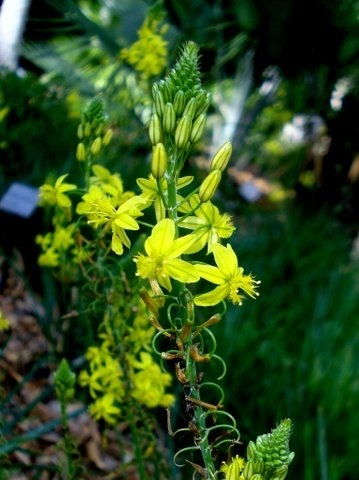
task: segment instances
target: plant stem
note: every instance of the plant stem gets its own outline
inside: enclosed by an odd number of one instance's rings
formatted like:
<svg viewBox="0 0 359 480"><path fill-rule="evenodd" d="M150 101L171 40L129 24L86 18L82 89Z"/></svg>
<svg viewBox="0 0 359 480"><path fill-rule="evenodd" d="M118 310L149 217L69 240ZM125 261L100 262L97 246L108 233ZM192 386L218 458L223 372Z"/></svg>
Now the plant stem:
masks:
<svg viewBox="0 0 359 480"><path fill-rule="evenodd" d="M196 441L199 446L206 471L206 479L211 480L216 480L216 470L211 453L211 448L208 439L206 425L206 418L200 404L193 404L195 426L198 431L198 438ZM168 204L167 208L169 218L176 222L177 218L177 184L179 175L177 166L180 159L176 152L171 155L170 161L169 174L167 179L168 199ZM188 385L191 397L200 402L200 394L198 386L198 379L196 362L190 355L192 344L193 346L192 330L186 337L183 342L184 346L186 362L186 369L185 374L188 381ZM176 293L182 294L185 289L185 285L176 281ZM192 323L192 319L183 318L183 327L186 323ZM185 313L190 311L190 305L183 305ZM190 300L184 297L184 302L189 302Z"/></svg>

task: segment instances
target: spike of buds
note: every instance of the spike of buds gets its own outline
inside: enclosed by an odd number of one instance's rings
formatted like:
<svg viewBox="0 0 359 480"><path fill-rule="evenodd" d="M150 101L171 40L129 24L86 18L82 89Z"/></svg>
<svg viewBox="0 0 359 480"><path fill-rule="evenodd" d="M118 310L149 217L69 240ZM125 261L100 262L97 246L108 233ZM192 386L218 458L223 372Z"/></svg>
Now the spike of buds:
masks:
<svg viewBox="0 0 359 480"><path fill-rule="evenodd" d="M157 143L153 149L152 159L151 166L151 172L154 178L158 180L163 177L166 171L168 159L167 154L165 147L162 143Z"/></svg>
<svg viewBox="0 0 359 480"><path fill-rule="evenodd" d="M227 166L231 155L232 153L232 145L230 141L227 141L221 146L214 156L211 163L210 168L211 171L217 169L218 169L223 172Z"/></svg>
<svg viewBox="0 0 359 480"><path fill-rule="evenodd" d="M213 196L216 191L219 184L221 180L221 171L217 169L211 171L208 176L204 179L200 187L199 192L199 197L202 203L209 201Z"/></svg>

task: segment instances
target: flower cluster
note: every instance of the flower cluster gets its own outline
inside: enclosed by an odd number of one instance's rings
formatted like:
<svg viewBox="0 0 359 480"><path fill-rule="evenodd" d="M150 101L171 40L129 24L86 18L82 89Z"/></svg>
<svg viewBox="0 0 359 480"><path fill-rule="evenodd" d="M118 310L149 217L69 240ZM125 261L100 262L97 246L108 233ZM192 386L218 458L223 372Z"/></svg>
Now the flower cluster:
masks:
<svg viewBox="0 0 359 480"><path fill-rule="evenodd" d="M89 407L89 411L95 420L103 420L107 423L113 425L120 419L123 413L122 407L126 402L126 396L129 395L140 404L149 408L155 408L159 406L166 407L170 406L174 400L174 396L166 392L166 388L171 384L171 376L167 373L163 372L150 353L151 349L151 342L155 329L148 324L143 307L139 307L132 325L126 328L123 340L127 350L119 356L118 347L109 329L99 335L103 342L98 346L93 346L88 348L86 355L90 368L81 372L79 376L80 385L88 387L93 401ZM132 386L128 392L128 385ZM124 318L121 323L125 324Z"/></svg>
<svg viewBox="0 0 359 480"><path fill-rule="evenodd" d="M132 44L129 48L122 49L120 53L120 58L124 60L143 76L145 78L147 78L158 75L164 69L167 64L167 57L168 53L167 48L167 42L163 37L167 29L167 25L161 25L159 19L150 18L146 18L143 24L138 31L138 40Z"/></svg>

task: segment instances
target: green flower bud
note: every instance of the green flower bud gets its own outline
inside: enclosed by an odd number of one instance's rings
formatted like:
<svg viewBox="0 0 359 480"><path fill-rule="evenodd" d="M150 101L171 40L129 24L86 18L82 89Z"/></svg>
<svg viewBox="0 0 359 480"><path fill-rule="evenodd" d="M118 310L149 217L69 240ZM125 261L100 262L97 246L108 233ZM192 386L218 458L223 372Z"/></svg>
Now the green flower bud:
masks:
<svg viewBox="0 0 359 480"><path fill-rule="evenodd" d="M183 116L188 115L192 119L194 118L197 106L197 104L195 98L191 98L187 103L184 110L183 115Z"/></svg>
<svg viewBox="0 0 359 480"><path fill-rule="evenodd" d="M96 155L100 152L102 144L102 141L100 137L96 137L94 141L93 141L91 145L90 150L92 154L92 155Z"/></svg>
<svg viewBox="0 0 359 480"><path fill-rule="evenodd" d="M167 102L164 108L163 118L162 125L163 123L163 128L165 132L170 133L174 129L176 122L176 114L172 103L168 102Z"/></svg>
<svg viewBox="0 0 359 480"><path fill-rule="evenodd" d="M163 177L166 171L168 159L167 154L165 147L162 143L158 143L153 149L152 159L151 164L151 172L154 178L158 180Z"/></svg>
<svg viewBox="0 0 359 480"><path fill-rule="evenodd" d="M76 156L77 160L80 161L84 161L85 159L86 154L85 147L83 142L81 142L77 145Z"/></svg>
<svg viewBox="0 0 359 480"><path fill-rule="evenodd" d="M84 131L84 135L85 137L89 137L91 134L91 126L90 122L86 122L85 124Z"/></svg>
<svg viewBox="0 0 359 480"><path fill-rule="evenodd" d="M110 129L111 128L107 129L102 139L102 141L103 145L107 146L110 142L112 138L113 134L112 130Z"/></svg>
<svg viewBox="0 0 359 480"><path fill-rule="evenodd" d="M201 137L203 133L206 124L206 120L207 120L206 114L203 113L197 118L193 124L190 135L190 140L192 143L196 143Z"/></svg>
<svg viewBox="0 0 359 480"><path fill-rule="evenodd" d="M155 145L163 141L163 135L162 126L160 118L157 113L153 113L150 119L149 126L149 135L152 145Z"/></svg>
<svg viewBox="0 0 359 480"><path fill-rule="evenodd" d="M272 475L271 480L284 480L288 472L288 466L286 465L282 465L280 466L275 468Z"/></svg>
<svg viewBox="0 0 359 480"><path fill-rule="evenodd" d="M188 143L191 131L192 125L192 121L190 117L188 116L183 116L179 121L176 128L175 133L175 145L179 148L183 149L186 148Z"/></svg>
<svg viewBox="0 0 359 480"><path fill-rule="evenodd" d="M75 392L74 387L76 381L76 377L75 373L71 371L70 367L66 359L62 359L59 366L54 375L54 384L56 393L59 399L66 402L70 401L73 397Z"/></svg>
<svg viewBox="0 0 359 480"><path fill-rule="evenodd" d="M186 104L185 99L185 95L183 91L182 90L178 90L175 95L173 103L175 111L177 115L178 116L182 115L183 112Z"/></svg>
<svg viewBox="0 0 359 480"><path fill-rule="evenodd" d="M252 441L250 441L247 446L247 458L248 460L253 459L255 459L257 454L257 451L255 443Z"/></svg>
<svg viewBox="0 0 359 480"><path fill-rule="evenodd" d="M196 97L197 106L195 116L196 117L206 112L210 104L210 94L204 91L201 91Z"/></svg>
<svg viewBox="0 0 359 480"><path fill-rule="evenodd" d="M84 125L80 124L79 123L77 131L77 135L80 140L83 138L84 134L83 126Z"/></svg>
<svg viewBox="0 0 359 480"><path fill-rule="evenodd" d="M213 170L218 169L222 171L224 171L228 164L230 157L232 153L232 146L231 142L227 141L222 145L216 153L213 158L210 166L210 170Z"/></svg>
<svg viewBox="0 0 359 480"><path fill-rule="evenodd" d="M164 98L162 93L159 89L157 84L154 84L153 87L152 91L154 102L156 113L161 117L162 117L164 110L165 103Z"/></svg>
<svg viewBox="0 0 359 480"><path fill-rule="evenodd" d="M209 174L204 180L201 185L199 191L199 197L202 203L209 201L213 196L216 191L219 184L221 180L221 170L212 170Z"/></svg>

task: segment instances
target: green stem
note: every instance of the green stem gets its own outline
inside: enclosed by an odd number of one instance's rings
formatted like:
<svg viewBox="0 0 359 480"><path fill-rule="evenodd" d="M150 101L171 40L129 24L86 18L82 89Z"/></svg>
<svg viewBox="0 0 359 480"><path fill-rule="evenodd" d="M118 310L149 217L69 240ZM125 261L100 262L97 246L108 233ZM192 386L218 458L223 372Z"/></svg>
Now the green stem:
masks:
<svg viewBox="0 0 359 480"><path fill-rule="evenodd" d="M132 438L132 440L134 447L134 452L137 463L138 472L140 480L146 480L146 473L143 458L139 437L134 412L133 413L134 408L133 404L130 403L128 410L128 416Z"/></svg>
<svg viewBox="0 0 359 480"><path fill-rule="evenodd" d="M197 402L193 404L194 412L194 417L195 425L198 431L198 435L197 444L199 445L206 472L206 479L211 480L216 480L216 470L211 453L211 447L209 443L207 434L206 419L201 404L201 400L198 385L197 363L192 358L190 354L193 343L193 332L191 331L183 340L186 360L186 370L185 374L188 381L190 396ZM183 158L177 158L177 152L174 152L171 156L169 164L169 174L167 179L168 199L167 209L169 218L176 222L178 220L177 213L177 196L179 171L178 164L180 160L183 164ZM187 316L183 320L183 326L194 323L192 319L188 318L188 313L192 307L189 303L191 301L187 296L183 296L183 306ZM185 285L175 281L176 285L175 290L179 295L185 291Z"/></svg>

